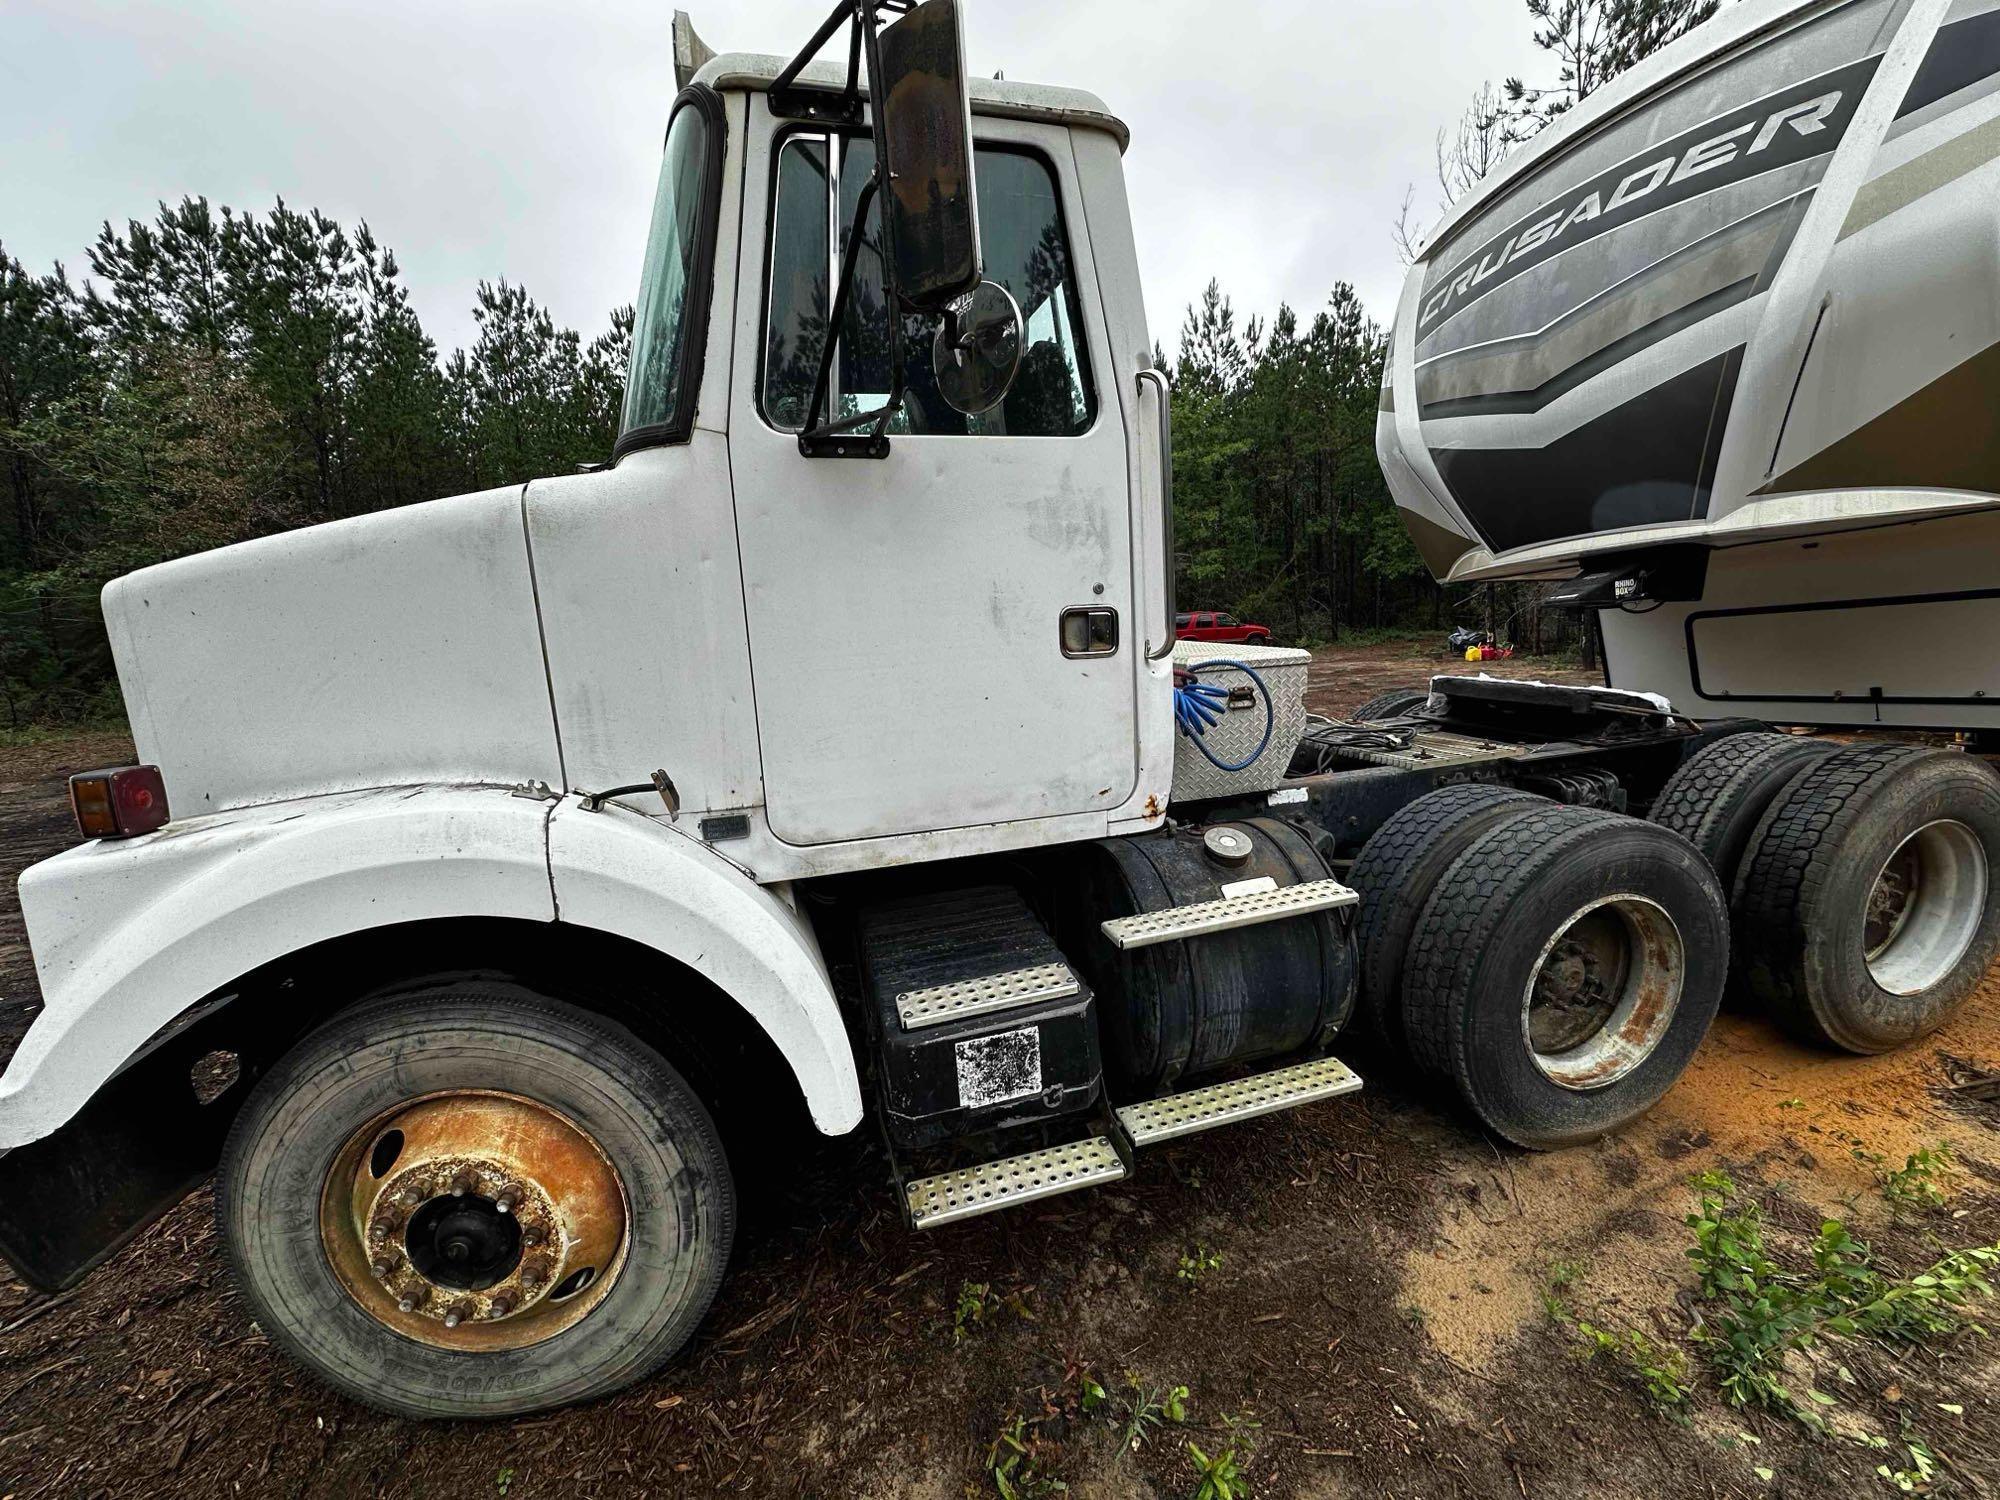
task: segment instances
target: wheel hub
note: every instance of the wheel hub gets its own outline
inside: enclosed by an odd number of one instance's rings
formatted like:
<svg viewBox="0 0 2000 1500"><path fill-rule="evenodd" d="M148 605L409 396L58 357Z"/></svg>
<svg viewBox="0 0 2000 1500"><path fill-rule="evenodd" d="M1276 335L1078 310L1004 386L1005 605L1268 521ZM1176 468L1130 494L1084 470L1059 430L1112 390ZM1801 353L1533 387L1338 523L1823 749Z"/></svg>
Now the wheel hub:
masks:
<svg viewBox="0 0 2000 1500"><path fill-rule="evenodd" d="M431 1096L402 1106L357 1131L337 1157L321 1197L321 1233L331 1264L348 1291L367 1313L407 1336L442 1347L490 1350L525 1347L576 1323L603 1298L623 1261L628 1212L621 1180L598 1144L565 1116L514 1095L471 1091Z"/></svg>
<svg viewBox="0 0 2000 1500"><path fill-rule="evenodd" d="M1537 962L1522 1000L1522 1025L1532 1060L1543 1075L1562 1087L1582 1091L1605 1087L1626 1076L1650 1056L1669 1029L1681 995L1686 958L1679 931L1662 906L1639 895L1613 895L1583 907L1555 930Z"/></svg>
<svg viewBox="0 0 2000 1500"><path fill-rule="evenodd" d="M1918 994L1943 980L1954 970L1977 936L1985 914L1990 880L1984 844L1968 826L1949 819L1932 822L1911 833L1887 859L1870 888L1864 915L1863 944L1871 978L1885 990L1895 994Z"/></svg>

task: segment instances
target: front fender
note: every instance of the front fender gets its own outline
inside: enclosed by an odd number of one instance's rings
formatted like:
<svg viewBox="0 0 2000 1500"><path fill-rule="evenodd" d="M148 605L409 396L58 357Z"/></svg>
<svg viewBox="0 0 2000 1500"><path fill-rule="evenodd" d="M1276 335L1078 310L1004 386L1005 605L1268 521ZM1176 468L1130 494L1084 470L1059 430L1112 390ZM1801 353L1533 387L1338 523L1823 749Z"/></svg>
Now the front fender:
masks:
<svg viewBox="0 0 2000 1500"><path fill-rule="evenodd" d="M560 920L615 933L668 954L719 985L759 1024L790 1064L817 1128L825 1134L845 1133L861 1121L862 1103L854 1056L816 938L805 918L772 889L760 885L709 847L675 826L613 803L594 813L567 799L551 816L549 830L550 873Z"/></svg>
<svg viewBox="0 0 2000 1500"><path fill-rule="evenodd" d="M20 877L19 892L45 1004L0 1081L0 1150L42 1139L66 1123L137 1050L190 1006L260 966L317 943L388 924L470 915L553 920L546 854L547 803L512 796L501 788L432 786L377 789L258 806L175 823L146 838L85 844L31 867Z"/></svg>
<svg viewBox="0 0 2000 1500"><path fill-rule="evenodd" d="M0 1082L0 1152L43 1139L67 1123L130 1058L193 1004L265 964L325 941L389 925L462 917L563 921L617 933L677 959L712 980L762 1026L791 1066L815 1123L828 1134L850 1130L862 1115L854 1060L811 928L778 895L757 885L699 842L623 808L586 813L572 800L554 805L494 787L426 786L353 792L243 809L179 823L139 840L89 843L24 871L19 890L45 1003Z"/></svg>

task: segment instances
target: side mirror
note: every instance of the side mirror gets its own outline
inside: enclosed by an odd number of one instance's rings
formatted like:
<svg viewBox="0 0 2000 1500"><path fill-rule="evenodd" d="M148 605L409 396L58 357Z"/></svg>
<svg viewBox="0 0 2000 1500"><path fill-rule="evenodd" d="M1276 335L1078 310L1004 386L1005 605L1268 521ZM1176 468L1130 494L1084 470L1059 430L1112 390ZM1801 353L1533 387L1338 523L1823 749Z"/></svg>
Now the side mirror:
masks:
<svg viewBox="0 0 2000 1500"><path fill-rule="evenodd" d="M988 412L1005 398L1019 371L1023 357L1024 323L1017 302L1001 284L987 280L954 306L947 308L933 343L933 363L939 394L952 408L968 416Z"/></svg>
<svg viewBox="0 0 2000 1500"><path fill-rule="evenodd" d="M984 291L959 0L841 0L799 53L769 85L773 108L802 118L859 122L862 110L859 69L864 52L868 63L877 164L855 201L827 326L842 330L871 204L880 196L884 280L892 296L886 329L892 386L881 406L841 417L830 415L830 380L839 336L823 340L812 396L797 442L805 457L887 457L887 426L903 405L905 371L902 312L943 314L947 328L933 352L941 371L949 367L958 395L946 398L965 413L987 410L1003 397L1021 360L1021 317L1003 288L1006 307L968 295ZM844 26L850 26L846 86L830 99L819 87L793 88L818 52ZM878 29L878 11L901 11L893 25Z"/></svg>
<svg viewBox="0 0 2000 1500"><path fill-rule="evenodd" d="M915 310L936 311L981 286L982 274L961 16L957 0L924 0L879 34L880 79L870 80L890 174L883 207L892 220L893 283L904 302Z"/></svg>

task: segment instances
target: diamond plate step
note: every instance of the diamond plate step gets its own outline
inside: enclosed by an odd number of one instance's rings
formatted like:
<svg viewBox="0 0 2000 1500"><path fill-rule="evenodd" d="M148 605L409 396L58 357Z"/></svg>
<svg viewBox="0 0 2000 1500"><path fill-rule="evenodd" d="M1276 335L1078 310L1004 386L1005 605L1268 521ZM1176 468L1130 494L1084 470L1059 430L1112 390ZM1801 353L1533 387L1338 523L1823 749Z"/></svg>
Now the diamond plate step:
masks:
<svg viewBox="0 0 2000 1500"><path fill-rule="evenodd" d="M1331 878L1270 890L1257 891L1215 900L1108 920L1100 925L1106 937L1119 948L1132 949L1358 903L1358 894Z"/></svg>
<svg viewBox="0 0 2000 1500"><path fill-rule="evenodd" d="M1029 1003L1070 997L1080 993L1077 978L1065 963L1055 962L897 994L895 1004L903 1031L910 1031Z"/></svg>
<svg viewBox="0 0 2000 1500"><path fill-rule="evenodd" d="M904 1185L905 1206L914 1228L930 1228L1128 1176L1127 1168L1108 1138L1098 1136L915 1180Z"/></svg>
<svg viewBox="0 0 2000 1500"><path fill-rule="evenodd" d="M1116 1110L1118 1120L1135 1146L1151 1145L1237 1121L1361 1090L1363 1080L1337 1059L1319 1059L1242 1079L1178 1093Z"/></svg>

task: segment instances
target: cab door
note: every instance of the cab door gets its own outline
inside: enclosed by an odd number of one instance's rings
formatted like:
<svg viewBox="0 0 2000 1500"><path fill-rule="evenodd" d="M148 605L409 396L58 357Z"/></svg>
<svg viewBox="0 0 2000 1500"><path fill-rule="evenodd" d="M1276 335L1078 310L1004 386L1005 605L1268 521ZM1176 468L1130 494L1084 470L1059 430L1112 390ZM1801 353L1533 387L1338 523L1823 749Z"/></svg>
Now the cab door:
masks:
<svg viewBox="0 0 2000 1500"><path fill-rule="evenodd" d="M1144 628L1135 619L1128 456L1067 130L1026 121L978 120L975 176L986 276L1012 292L1026 328L1021 373L993 411L966 417L944 405L931 374L935 319L904 318L907 393L885 458L805 458L798 448L847 230L874 157L869 137L788 125L752 96L729 445L769 828L783 842L813 845L1118 809L1137 777L1134 652L1143 651ZM832 375L833 410L843 416L878 407L891 386L880 262L864 249Z"/></svg>

